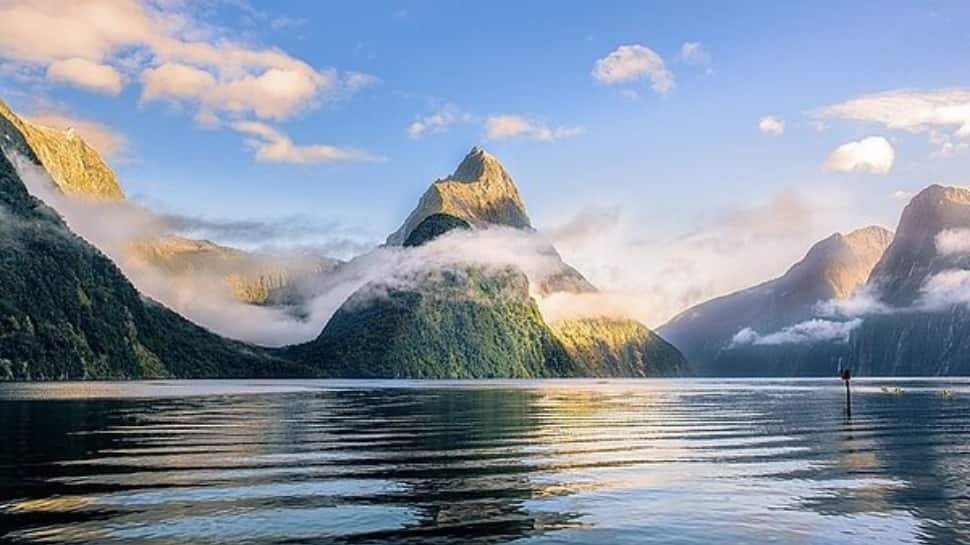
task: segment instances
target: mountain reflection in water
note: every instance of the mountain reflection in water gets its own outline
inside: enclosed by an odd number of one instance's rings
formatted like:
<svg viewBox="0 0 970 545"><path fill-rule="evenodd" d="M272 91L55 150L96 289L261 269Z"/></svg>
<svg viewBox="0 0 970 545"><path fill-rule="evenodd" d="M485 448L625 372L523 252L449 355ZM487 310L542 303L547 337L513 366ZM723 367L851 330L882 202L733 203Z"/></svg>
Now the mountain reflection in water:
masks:
<svg viewBox="0 0 970 545"><path fill-rule="evenodd" d="M860 380L854 387L853 419L844 417L841 386L837 380L436 382L324 381L215 381L126 383L0 384L0 540L16 543L639 543L970 543L970 380ZM903 395L886 395L880 386L902 387ZM946 387L954 392L950 399L938 394Z"/></svg>

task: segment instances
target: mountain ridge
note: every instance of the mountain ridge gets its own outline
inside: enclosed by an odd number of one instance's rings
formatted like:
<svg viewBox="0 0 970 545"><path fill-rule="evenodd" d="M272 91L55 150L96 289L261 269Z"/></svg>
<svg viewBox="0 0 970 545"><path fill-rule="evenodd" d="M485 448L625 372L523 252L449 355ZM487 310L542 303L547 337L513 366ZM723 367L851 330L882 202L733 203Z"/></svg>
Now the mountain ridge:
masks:
<svg viewBox="0 0 970 545"><path fill-rule="evenodd" d="M892 232L877 226L868 226L845 234L835 233L812 245L803 258L791 266L783 275L754 286L708 300L683 311L658 329L658 333L681 350L700 375L715 376L729 372L719 367L727 365L726 360L734 362L737 358L724 349L741 329L748 328L764 332L774 331L814 317L816 304L821 301L846 298L867 281L874 266L891 240ZM779 351L758 348L772 361L761 366L767 374L780 363L772 356ZM755 351L745 350L747 358L757 358ZM751 363L753 369L758 370L758 363Z"/></svg>

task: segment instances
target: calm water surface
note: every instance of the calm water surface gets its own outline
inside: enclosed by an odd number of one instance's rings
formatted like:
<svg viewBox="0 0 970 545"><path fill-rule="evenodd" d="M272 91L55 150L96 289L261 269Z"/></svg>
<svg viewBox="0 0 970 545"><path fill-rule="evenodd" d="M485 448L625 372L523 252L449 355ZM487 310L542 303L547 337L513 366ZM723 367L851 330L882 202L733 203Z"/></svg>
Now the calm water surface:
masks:
<svg viewBox="0 0 970 545"><path fill-rule="evenodd" d="M575 543L579 544L844 543L970 543L970 381L861 380L855 385L853 418L846 419L838 380L756 381L665 381L415 382L325 381L221 381L113 383L0 384L0 541L15 543L293 543ZM881 392L882 385L902 387L902 395Z"/></svg>

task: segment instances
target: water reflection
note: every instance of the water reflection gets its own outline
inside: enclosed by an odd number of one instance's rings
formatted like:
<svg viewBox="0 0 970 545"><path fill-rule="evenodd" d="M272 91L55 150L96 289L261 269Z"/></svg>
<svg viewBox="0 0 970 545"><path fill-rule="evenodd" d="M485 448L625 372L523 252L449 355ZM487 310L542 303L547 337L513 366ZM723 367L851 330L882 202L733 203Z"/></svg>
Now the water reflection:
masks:
<svg viewBox="0 0 970 545"><path fill-rule="evenodd" d="M877 381L862 381L856 388L852 419L844 418L838 381L656 381L501 383L372 383L306 381L290 383L229 382L86 385L84 398L68 385L0 385L0 416L5 438L0 448L0 541L66 543L678 543L742 542L747 543L970 543L970 496L967 492L970 382L904 382L902 397L883 394ZM952 400L937 395L944 386L954 390Z"/></svg>

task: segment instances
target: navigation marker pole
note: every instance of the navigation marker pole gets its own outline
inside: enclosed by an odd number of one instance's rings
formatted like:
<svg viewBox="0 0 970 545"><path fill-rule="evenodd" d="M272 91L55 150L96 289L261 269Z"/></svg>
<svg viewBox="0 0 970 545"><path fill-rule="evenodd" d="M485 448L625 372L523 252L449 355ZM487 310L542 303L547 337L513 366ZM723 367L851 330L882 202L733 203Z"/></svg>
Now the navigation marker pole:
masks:
<svg viewBox="0 0 970 545"><path fill-rule="evenodd" d="M851 375L851 371L847 368L841 368L840 371L840 378L844 381L846 393L846 416L850 419L852 414L851 397L850 383Z"/></svg>

